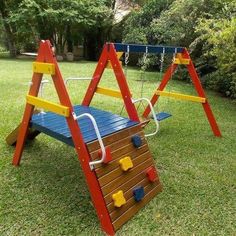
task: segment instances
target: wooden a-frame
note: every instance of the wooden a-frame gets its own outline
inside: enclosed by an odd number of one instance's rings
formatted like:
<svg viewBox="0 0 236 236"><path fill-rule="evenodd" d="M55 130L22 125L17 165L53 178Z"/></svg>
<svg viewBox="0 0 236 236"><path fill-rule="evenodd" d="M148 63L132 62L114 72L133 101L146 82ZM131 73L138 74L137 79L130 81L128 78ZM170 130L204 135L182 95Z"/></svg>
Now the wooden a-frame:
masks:
<svg viewBox="0 0 236 236"><path fill-rule="evenodd" d="M62 114L65 110L67 114L65 115L68 126L71 133L77 155L84 173L94 206L101 224L102 229L109 235L114 235L115 233L114 228L112 224L96 175L94 171L91 171L89 164L90 160L90 156L85 143L84 143L80 129L78 124L76 120L74 119L73 114L74 111L68 94L60 71L54 54L50 43L47 39L47 41L41 41L36 62L32 79L32 84L29 91L28 98L25 109L17 140L16 147L13 159L13 165L18 166L20 162L24 146L29 128L30 122L34 109L35 105L33 103L35 100L39 102L43 103L42 99L37 98L41 82L43 75L42 71L48 74L51 74L54 85L60 101L61 105L54 105L52 106L56 111L58 107L63 109ZM38 71L37 65L40 69ZM133 118L137 118L134 115Z"/></svg>
<svg viewBox="0 0 236 236"><path fill-rule="evenodd" d="M188 72L199 97L195 98L200 98L205 102L201 102L211 128L215 136L220 137L221 137L221 133L214 116L207 98L206 97L205 93L195 68L190 56L186 48L185 48L183 52L179 55L180 59L176 58L179 62L171 64L164 75L161 82L153 96L151 100L152 105L154 106L157 101L158 103L158 100L160 96L161 95L156 92L158 91L161 93L165 88L168 83L172 77L179 64L185 64L187 68ZM145 118L147 118L151 111L149 106L147 106L142 115ZM180 63L182 59L183 63Z"/></svg>
<svg viewBox="0 0 236 236"><path fill-rule="evenodd" d="M103 50L100 57L96 68L91 81L84 98L82 105L89 106L92 100L94 95L98 89L98 85L100 81L105 68L106 68L107 64L111 64L113 70L120 89L120 99L121 97L124 101L125 108L130 119L131 120L135 121L140 122L136 108L132 101L132 97L126 80L125 75L123 71L122 66L117 55L114 45L111 43L106 43L104 46ZM107 96L109 93L109 89L104 88L106 89L103 90L107 90ZM118 93L119 91L113 91L113 93Z"/></svg>

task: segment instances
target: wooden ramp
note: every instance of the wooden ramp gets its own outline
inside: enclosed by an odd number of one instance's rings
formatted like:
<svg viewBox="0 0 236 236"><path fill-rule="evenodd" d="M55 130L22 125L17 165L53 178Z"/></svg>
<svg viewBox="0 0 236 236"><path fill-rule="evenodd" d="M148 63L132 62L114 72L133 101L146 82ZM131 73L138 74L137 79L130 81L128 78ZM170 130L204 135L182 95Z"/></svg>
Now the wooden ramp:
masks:
<svg viewBox="0 0 236 236"><path fill-rule="evenodd" d="M95 178L98 183L99 191L104 202L108 218L112 225L114 232L116 231L152 199L155 195L161 191L161 186L156 168L140 123L132 121L131 120L109 112L86 106L78 105L73 108L77 115L87 113L93 116L97 123L105 148L108 149L112 160L110 162L99 164L94 166L94 170L89 170L95 174ZM74 147L74 143L72 139L71 133L66 121L66 118L51 112L33 114L30 122L30 126L28 134L28 138L34 139L38 133L44 133L56 139L61 141L70 146ZM85 118L77 121L81 131L89 156L90 161L101 159L100 153L101 149L94 130L89 119ZM8 138L8 144L16 140L18 130L16 129ZM97 192L90 196L96 199ZM79 158L83 158L81 155ZM14 138L9 138L11 136Z"/></svg>
<svg viewBox="0 0 236 236"><path fill-rule="evenodd" d="M103 164L96 166L95 170L110 217L115 231L117 230L153 198L157 193L161 192L161 186L151 153L150 153L148 145L143 132L139 125L136 125L110 135L103 139L105 146L110 148L111 150L112 161L107 164ZM91 157L94 160L98 159L100 147L98 141L94 141L87 144ZM122 190L125 203L119 207L114 206L115 202L113 197ZM129 157L133 165L131 168L126 171L122 170L122 167L120 161L125 159L125 158ZM134 137L139 137L141 141L141 145L137 148L132 141ZM137 200L135 194L137 192L141 194Z"/></svg>

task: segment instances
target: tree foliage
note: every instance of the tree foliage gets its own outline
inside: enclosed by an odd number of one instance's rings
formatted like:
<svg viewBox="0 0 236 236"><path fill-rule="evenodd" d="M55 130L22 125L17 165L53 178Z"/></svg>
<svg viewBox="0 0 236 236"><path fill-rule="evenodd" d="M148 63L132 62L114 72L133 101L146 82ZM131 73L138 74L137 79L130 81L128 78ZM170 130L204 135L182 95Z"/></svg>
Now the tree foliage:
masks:
<svg viewBox="0 0 236 236"><path fill-rule="evenodd" d="M211 86L224 93L228 96L235 97L236 92L235 81L235 54L236 50L235 27L235 17L236 1L228 0L191 0L187 1L183 0L165 1L157 1L151 0L140 10L132 13L127 21L127 24L124 31L124 41L129 42L183 46L190 49L191 55L196 63L198 69L207 85Z"/></svg>
<svg viewBox="0 0 236 236"><path fill-rule="evenodd" d="M83 42L87 34L93 33L96 39L97 35L93 32L103 31L112 24L113 14L111 7L113 1L109 0L100 0L96 1L90 0L67 0L63 1L59 0L53 0L49 1L45 0L2 0L3 5L0 5L0 9L2 9L6 12L4 22L13 28L18 29L11 33L14 35L14 40L18 49L33 49L37 47L39 39L50 39L55 46L59 54L63 53L66 45L70 52L73 48L73 44L77 44L78 41Z"/></svg>

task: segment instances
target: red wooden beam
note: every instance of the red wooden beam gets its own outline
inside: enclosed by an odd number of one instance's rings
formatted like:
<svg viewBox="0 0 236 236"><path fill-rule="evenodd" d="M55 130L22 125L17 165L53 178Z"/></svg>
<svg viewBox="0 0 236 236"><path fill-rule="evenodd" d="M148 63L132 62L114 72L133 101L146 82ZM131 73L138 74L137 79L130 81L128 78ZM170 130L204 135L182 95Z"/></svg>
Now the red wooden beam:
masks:
<svg viewBox="0 0 236 236"><path fill-rule="evenodd" d="M193 63L187 50L186 48L183 53L183 57L189 59L190 59L190 64L188 65L187 66L188 71L193 82L195 88L199 96L202 97L206 98L206 96L204 90L202 86L199 78ZM216 121L213 113L207 98L206 101L206 102L201 104L203 107L209 123L213 132L215 136L220 137L221 137L221 133Z"/></svg>

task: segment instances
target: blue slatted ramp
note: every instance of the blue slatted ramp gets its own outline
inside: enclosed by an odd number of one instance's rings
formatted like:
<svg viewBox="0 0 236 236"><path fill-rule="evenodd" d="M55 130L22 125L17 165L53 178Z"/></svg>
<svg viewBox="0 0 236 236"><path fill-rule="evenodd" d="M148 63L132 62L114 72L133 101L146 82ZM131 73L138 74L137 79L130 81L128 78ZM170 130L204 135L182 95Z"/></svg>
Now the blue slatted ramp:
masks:
<svg viewBox="0 0 236 236"><path fill-rule="evenodd" d="M71 146L74 146L69 128L68 127L65 117L56 114L51 112L41 113L33 115L31 121L31 127L59 140ZM80 115L84 113L88 113L92 115L95 119L98 125L99 130L102 138L106 136L124 129L138 124L138 122L131 121L131 120L109 112L90 107L79 105L73 107L76 115ZM86 117L77 120L83 137L86 144L97 139L96 133L95 132L91 121Z"/></svg>
<svg viewBox="0 0 236 236"><path fill-rule="evenodd" d="M164 112L159 112L161 113L157 113L156 116L157 120L160 121L161 121L168 118L172 116L171 114Z"/></svg>

